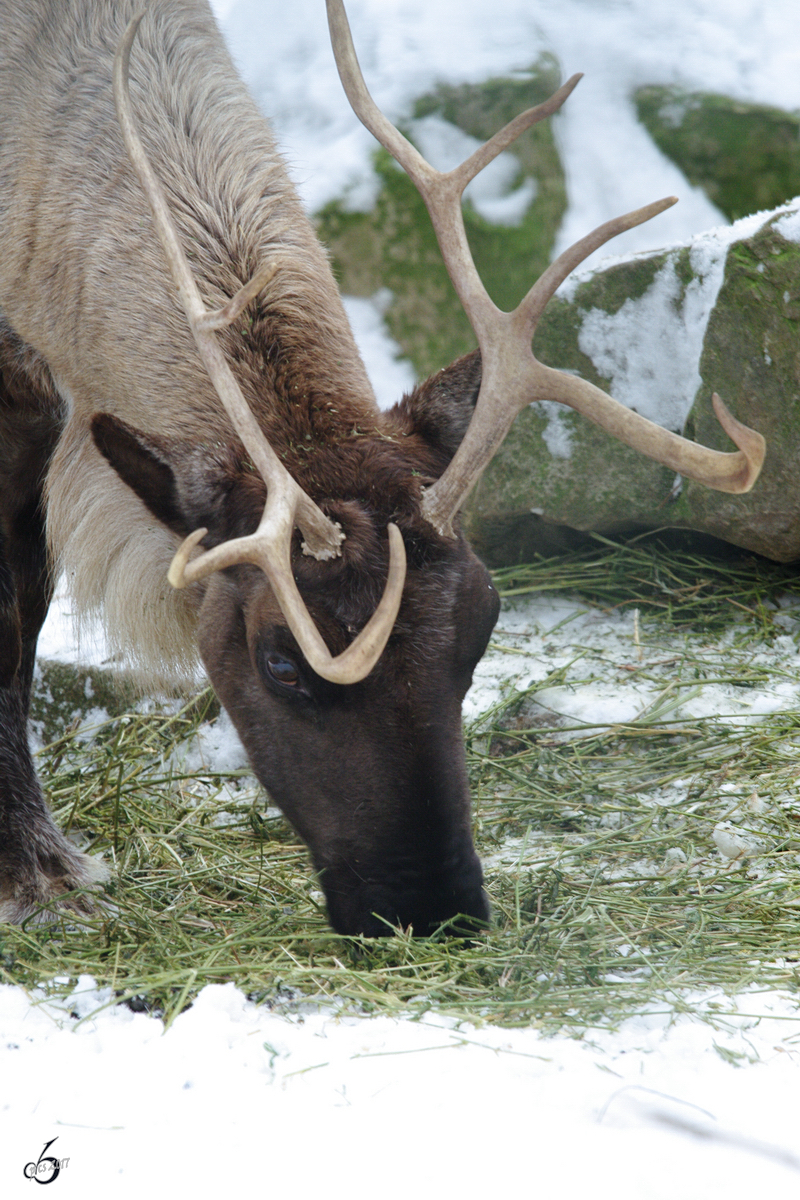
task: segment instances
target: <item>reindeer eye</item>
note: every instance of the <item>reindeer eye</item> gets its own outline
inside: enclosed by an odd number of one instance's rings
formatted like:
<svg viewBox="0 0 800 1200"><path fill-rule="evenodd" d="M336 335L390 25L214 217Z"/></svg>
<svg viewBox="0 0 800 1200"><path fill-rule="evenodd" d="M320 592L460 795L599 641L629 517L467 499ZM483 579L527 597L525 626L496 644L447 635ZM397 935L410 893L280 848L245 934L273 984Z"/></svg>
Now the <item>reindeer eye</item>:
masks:
<svg viewBox="0 0 800 1200"><path fill-rule="evenodd" d="M299 674L295 665L290 661L276 654L271 654L267 656L267 669L271 677L279 684L290 687L296 687L299 683Z"/></svg>

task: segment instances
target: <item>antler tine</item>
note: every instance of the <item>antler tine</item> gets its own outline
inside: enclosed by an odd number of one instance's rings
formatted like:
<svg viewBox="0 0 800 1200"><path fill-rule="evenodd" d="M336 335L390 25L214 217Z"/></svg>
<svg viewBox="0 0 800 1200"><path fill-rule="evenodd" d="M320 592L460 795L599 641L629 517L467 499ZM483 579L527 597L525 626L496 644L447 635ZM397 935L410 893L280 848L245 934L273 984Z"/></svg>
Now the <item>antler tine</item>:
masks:
<svg viewBox="0 0 800 1200"><path fill-rule="evenodd" d="M387 525L389 544L389 567L387 581L381 601L370 620L344 652L336 656L332 656L300 596L294 579L289 550L293 522L276 520L268 499L260 524L255 534L226 542L189 561L191 551L208 531L196 529L185 541L176 554L168 576L173 586L180 588L196 582L214 572L236 564L249 563L262 569L267 576L283 613L309 664L316 673L333 683L352 684L362 679L371 671L384 649L392 630L401 604L406 572L406 557L403 539L398 527L391 523Z"/></svg>
<svg viewBox="0 0 800 1200"><path fill-rule="evenodd" d="M530 346L539 319L557 287L588 254L618 234L649 219L672 205L676 199L669 197L604 224L568 249L546 270L512 314L496 310L489 336L473 322L481 346L483 375L476 408L464 439L443 475L423 494L422 514L444 536L453 536L452 519L502 442L518 413L534 401L548 399L570 406L617 439L684 476L717 490L737 494L749 491L759 476L767 448L763 436L736 420L715 393L713 404L716 416L738 450L733 453L719 452L689 441L634 412L587 381L544 366L535 357Z"/></svg>
<svg viewBox="0 0 800 1200"><path fill-rule="evenodd" d="M343 87L353 110L365 126L401 165L420 189L438 179L453 178L459 194L480 171L528 128L551 115L561 107L583 76L579 73L574 75L545 102L520 114L494 135L457 168L450 172L442 173L434 169L378 108L367 88L358 61L343 0L326 0L329 27L334 57Z"/></svg>
<svg viewBox="0 0 800 1200"><path fill-rule="evenodd" d="M524 132L535 124L558 111L583 77L583 73L576 73L546 101L539 105L523 112L509 122L480 147L458 167L449 173L457 177L462 191L471 180Z"/></svg>
<svg viewBox="0 0 800 1200"><path fill-rule="evenodd" d="M130 53L144 12L131 20L117 50L114 66L114 97L124 142L151 208L157 232L202 360L236 431L267 486L267 502L257 531L252 537L231 540L204 553L190 563L189 556L207 531L195 530L179 548L167 577L172 585L180 588L224 567L247 561L259 566L268 577L289 626L310 665L319 674L334 683L355 683L366 676L380 657L399 610L405 578L406 562L402 536L396 526L388 525L389 569L385 592L372 618L345 652L333 658L298 592L291 566L291 539L296 525L304 535L303 551L321 560L338 556L344 536L339 525L331 521L288 473L265 438L226 361L212 331L227 326L264 287L280 265L274 262L264 267L219 310L207 311L182 250L163 190L150 165L133 120L128 83Z"/></svg>
<svg viewBox="0 0 800 1200"><path fill-rule="evenodd" d="M567 249L551 264L534 284L515 311L516 318L526 322L526 337L531 340L543 311L557 289L577 267L593 252L619 234L646 222L679 202L677 197L668 197L606 222Z"/></svg>
<svg viewBox="0 0 800 1200"><path fill-rule="evenodd" d="M346 93L357 116L410 175L426 203L449 274L476 335L482 355L482 383L473 418L457 452L442 477L423 494L421 513L442 536L453 537L452 518L504 439L518 412L535 400L548 399L567 404L633 448L712 488L735 493L749 490L759 475L765 452L764 438L736 421L717 398L714 411L739 450L729 454L710 450L680 437L631 411L589 383L543 366L534 357L530 343L543 310L559 285L590 253L620 233L652 218L676 202L672 196L606 223L565 251L543 274L512 314L500 311L491 300L475 268L464 229L460 198L466 184L522 131L559 108L582 76L574 76L544 104L517 117L458 167L447 173L436 172L380 112L369 94L358 65L342 0L326 0L334 54Z"/></svg>
<svg viewBox="0 0 800 1200"><path fill-rule="evenodd" d="M330 36L336 64L343 87L352 108L364 125L401 165L418 187L434 171L412 144L395 128L376 105L367 88L357 60L348 20L342 0L326 0Z"/></svg>

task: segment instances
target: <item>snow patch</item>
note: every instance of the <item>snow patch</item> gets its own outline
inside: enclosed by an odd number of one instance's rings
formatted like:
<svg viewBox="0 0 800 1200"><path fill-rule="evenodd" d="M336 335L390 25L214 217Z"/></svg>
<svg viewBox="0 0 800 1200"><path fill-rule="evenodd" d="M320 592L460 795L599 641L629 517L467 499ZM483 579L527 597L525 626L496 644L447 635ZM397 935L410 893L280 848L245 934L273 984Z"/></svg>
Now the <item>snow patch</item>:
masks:
<svg viewBox="0 0 800 1200"><path fill-rule="evenodd" d="M65 1196L101 1195L140 1196L157 1178L159 1192L181 1191L199 1163L206 1192L250 1192L267 1165L270 1194L353 1196L353 1163L360 1179L381 1179L380 1194L393 1200L420 1186L420 1155L399 1154L386 1171L386 1132L407 1130L410 1112L426 1139L423 1194L482 1195L515 1186L533 1163L537 1180L555 1181L564 1196L708 1200L755 1195L788 1196L796 1193L799 1150L794 1100L798 1083L796 1008L785 996L753 990L733 1000L716 991L691 998L710 1018L708 1024L656 1007L583 1041L564 1036L544 1037L535 1029L477 1027L430 1015L414 1021L384 1017L356 1020L313 1005L291 1018L254 1005L231 983L207 986L165 1034L162 1020L113 1004L113 993L83 974L61 1000L0 985L0 1064L6 1100L0 1132L0 1188L4 1196L28 1195L22 1169L55 1137L51 1153L70 1160L57 1181ZM514 1154L498 1156L497 1146L526 1147L523 1166ZM467 1155L447 1152L478 1128Z"/></svg>
<svg viewBox="0 0 800 1200"><path fill-rule="evenodd" d="M571 459L573 447L573 432L564 406L554 401L537 401L537 405L547 418L547 423L542 433L543 439L552 458Z"/></svg>
<svg viewBox="0 0 800 1200"><path fill-rule="evenodd" d="M596 308L588 310L582 318L578 342L580 350L589 357L599 374L610 381L610 391L616 400L657 424L678 433L682 430L702 382L699 367L708 323L722 285L728 249L735 242L753 237L764 225L767 214L759 213L745 217L732 225L718 227L693 237L688 245L692 279L684 288L676 269L678 247L670 247L669 256L646 292L637 299L627 299L615 314ZM579 284L589 277L584 271L566 283L561 293L573 300ZM782 221L791 230L800 219L800 214L794 209L775 223L780 230ZM614 264L643 257L615 258Z"/></svg>
<svg viewBox="0 0 800 1200"><path fill-rule="evenodd" d="M774 223L774 227L785 239L796 243L800 243L800 199L793 202L797 206L794 210L789 212Z"/></svg>
<svg viewBox="0 0 800 1200"><path fill-rule="evenodd" d="M616 313L610 314L600 309L590 309L583 317L578 341L580 350L590 358L598 372L610 381L610 393L621 403L660 425L675 431L682 429L700 385L699 362L708 321L722 281L725 254L722 250L707 273L694 278L684 291L673 260L666 261L645 294L637 299L628 299Z"/></svg>

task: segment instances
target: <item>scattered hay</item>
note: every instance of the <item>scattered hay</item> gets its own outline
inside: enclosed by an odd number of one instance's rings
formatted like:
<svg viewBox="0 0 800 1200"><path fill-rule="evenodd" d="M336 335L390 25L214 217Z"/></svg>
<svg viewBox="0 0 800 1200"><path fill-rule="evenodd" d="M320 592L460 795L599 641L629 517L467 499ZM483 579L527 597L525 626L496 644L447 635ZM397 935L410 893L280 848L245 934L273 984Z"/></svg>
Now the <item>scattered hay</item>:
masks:
<svg viewBox="0 0 800 1200"><path fill-rule="evenodd" d="M496 699L466 730L478 842L494 910L492 931L468 944L443 937L415 941L405 933L376 942L333 935L305 850L246 770L216 773L177 753L216 712L209 691L186 704L142 705L95 728L68 731L44 749L40 764L60 826L77 831L115 866L106 906L90 918L58 917L50 926L4 927L0 933L0 980L66 992L77 975L90 975L136 1009L158 1010L169 1024L205 984L232 980L249 996L283 1010L324 1002L360 1012L417 1015L434 1010L461 1018L577 1031L655 1009L687 1011L703 991L702 1013L709 1017L708 988L727 995L747 989L800 988L800 754L798 750L800 671L787 569L753 561L718 562L659 547L603 543L595 554L578 554L496 574L505 594L569 592L641 617L625 616L629 656L588 646L577 622L546 631L548 653L557 642L559 663L538 663L541 681L520 691L513 682L531 654L524 636L497 633L510 672ZM618 677L622 671L656 696L633 721L606 726L577 722L539 701ZM772 690L785 698L770 711L755 712L735 699ZM719 688L731 697L731 711L719 713ZM718 701L703 715L703 697L714 687Z"/></svg>

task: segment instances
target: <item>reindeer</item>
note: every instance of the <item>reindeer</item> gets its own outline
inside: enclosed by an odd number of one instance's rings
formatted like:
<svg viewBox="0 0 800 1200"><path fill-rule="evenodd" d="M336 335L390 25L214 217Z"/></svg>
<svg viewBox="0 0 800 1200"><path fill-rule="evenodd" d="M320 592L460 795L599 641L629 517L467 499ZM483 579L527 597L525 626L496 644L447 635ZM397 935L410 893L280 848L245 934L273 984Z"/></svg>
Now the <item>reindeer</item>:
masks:
<svg viewBox="0 0 800 1200"><path fill-rule="evenodd" d="M763 438L738 423L715 396L717 416L739 450L715 453L652 425L586 382L540 365L530 350L536 324L555 289L590 251L673 203L664 200L602 226L556 260L511 314L494 307L472 264L461 218L461 193L471 178L522 131L558 109L580 78L576 75L546 103L516 118L454 172L436 173L376 108L361 77L341 0L327 0L334 51L343 85L357 114L414 179L428 206L450 274L475 330L479 348L421 384L387 413L378 411L325 256L287 178L267 126L238 79L205 0L153 0L141 17L135 0L0 0L0 918L17 923L59 907L86 908L106 868L69 842L52 821L32 764L25 730L36 643L58 569L66 573L79 612L102 611L112 642L157 680L201 659L248 752L255 773L307 844L324 889L331 923L342 934L380 935L399 925L422 935L449 921L459 930L483 924L490 915L472 839L460 707L499 612L498 593L459 529L457 511L522 407L543 398L559 400L675 471L731 493L750 489L764 459Z"/></svg>

